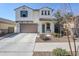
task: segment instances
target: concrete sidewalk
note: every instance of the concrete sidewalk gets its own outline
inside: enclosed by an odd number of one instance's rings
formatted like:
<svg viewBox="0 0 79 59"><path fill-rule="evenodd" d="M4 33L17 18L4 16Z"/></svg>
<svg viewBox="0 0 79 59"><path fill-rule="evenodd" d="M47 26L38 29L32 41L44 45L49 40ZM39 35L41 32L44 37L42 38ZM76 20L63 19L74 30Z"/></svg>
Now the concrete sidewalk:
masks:
<svg viewBox="0 0 79 59"><path fill-rule="evenodd" d="M55 48L62 48L62 49L66 49L67 51L70 51L68 42L62 42L62 43L61 42L59 43L59 42L55 42L55 43L37 43L35 44L35 48L34 51L41 51L42 52L42 51L53 51L53 49L55 49ZM74 45L73 45L73 42L71 44L72 45L72 49L74 51ZM76 42L77 48L78 48L79 45L79 42ZM79 49L78 50L79 50Z"/></svg>

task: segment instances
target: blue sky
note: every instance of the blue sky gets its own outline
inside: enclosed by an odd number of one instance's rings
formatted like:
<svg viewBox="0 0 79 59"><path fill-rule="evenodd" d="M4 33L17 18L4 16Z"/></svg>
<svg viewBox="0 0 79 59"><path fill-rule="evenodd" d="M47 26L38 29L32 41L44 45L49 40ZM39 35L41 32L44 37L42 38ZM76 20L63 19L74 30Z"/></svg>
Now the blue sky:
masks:
<svg viewBox="0 0 79 59"><path fill-rule="evenodd" d="M15 13L14 9L15 9L20 6L25 5L34 9L38 9L42 7L49 7L55 10L60 9L64 8L63 7L63 4L59 3L0 3L0 17L12 20L16 21L15 20ZM75 15L79 15L79 4L75 3L74 4L70 4L73 12Z"/></svg>

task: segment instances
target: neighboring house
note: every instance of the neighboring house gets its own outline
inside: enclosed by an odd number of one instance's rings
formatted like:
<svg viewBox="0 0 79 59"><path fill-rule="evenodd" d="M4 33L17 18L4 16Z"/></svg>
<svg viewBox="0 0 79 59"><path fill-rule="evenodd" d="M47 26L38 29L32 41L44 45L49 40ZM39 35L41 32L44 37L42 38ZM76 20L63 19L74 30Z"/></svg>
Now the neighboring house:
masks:
<svg viewBox="0 0 79 59"><path fill-rule="evenodd" d="M4 35L5 34L14 32L15 22L13 21L2 18L0 18L0 36Z"/></svg>
<svg viewBox="0 0 79 59"><path fill-rule="evenodd" d="M79 16L76 16L75 25L75 33L79 38Z"/></svg>
<svg viewBox="0 0 79 59"><path fill-rule="evenodd" d="M75 23L76 17L70 17L64 24L64 28L69 30L70 34L70 35L74 35L75 33L76 23L75 25L76 21Z"/></svg>
<svg viewBox="0 0 79 59"><path fill-rule="evenodd" d="M15 9L16 19L16 32L18 33L22 32L20 33L45 33L51 31L49 32L54 32L54 26L53 19L54 21L53 13L53 9L49 8L50 7L45 7L38 9L33 9L24 5L22 6L21 6Z"/></svg>

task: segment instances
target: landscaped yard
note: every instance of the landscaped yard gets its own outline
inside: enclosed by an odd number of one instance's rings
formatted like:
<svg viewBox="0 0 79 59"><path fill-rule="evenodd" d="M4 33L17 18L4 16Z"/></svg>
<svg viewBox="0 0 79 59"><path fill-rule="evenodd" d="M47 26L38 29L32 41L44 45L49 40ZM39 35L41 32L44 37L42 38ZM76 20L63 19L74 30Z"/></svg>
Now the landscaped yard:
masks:
<svg viewBox="0 0 79 59"><path fill-rule="evenodd" d="M39 37L39 39L37 36L36 41L37 42L68 42L68 40L67 36L59 37L61 38L55 37L52 35L50 36L50 40L44 40ZM70 41L74 41L71 39L70 37Z"/></svg>
<svg viewBox="0 0 79 59"><path fill-rule="evenodd" d="M52 51L49 51L51 49L53 50L53 48L57 47L64 48L65 49L66 48L66 49L68 49L69 45L68 45L68 39L67 36L63 36L63 37L56 37L52 35L51 36L49 36L50 39L49 40L44 40L44 39L42 39L42 37L40 37L40 35L43 36L43 35L39 34L38 37L36 38L36 45L38 45L40 48L39 48L35 46L36 48L38 48L38 49L33 52L33 56L55 56L52 54ZM70 41L73 44L73 39L71 37L69 37ZM76 42L78 43L79 42L79 38L77 38ZM66 46L64 45L66 43L67 44ZM56 43L57 45L54 45ZM52 48L49 48L52 47ZM67 50L70 51L70 50ZM74 51L73 51L74 54ZM46 45L46 44L48 44ZM62 46L64 46L62 47ZM46 47L48 47L46 48ZM44 49L46 49L44 50ZM47 50L47 49L49 49ZM78 44L77 44L78 45ZM65 48L64 48L65 47ZM69 52L70 53L70 52ZM79 54L78 55L79 55Z"/></svg>

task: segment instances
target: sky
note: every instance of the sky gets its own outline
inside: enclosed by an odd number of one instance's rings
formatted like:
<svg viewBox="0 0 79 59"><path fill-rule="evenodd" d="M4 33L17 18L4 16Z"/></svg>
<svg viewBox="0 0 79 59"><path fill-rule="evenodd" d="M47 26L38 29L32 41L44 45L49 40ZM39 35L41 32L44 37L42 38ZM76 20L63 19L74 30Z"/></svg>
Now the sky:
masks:
<svg viewBox="0 0 79 59"><path fill-rule="evenodd" d="M4 18L15 21L15 10L13 10L23 5L25 5L34 9L39 9L43 7L48 7L54 9L54 11L58 10L59 9L63 9L64 8L64 4L60 3L0 3L0 17L3 18ZM70 3L71 8L66 8L69 10L73 9L72 10L72 11L75 15L79 15L79 4L75 3L71 4Z"/></svg>

